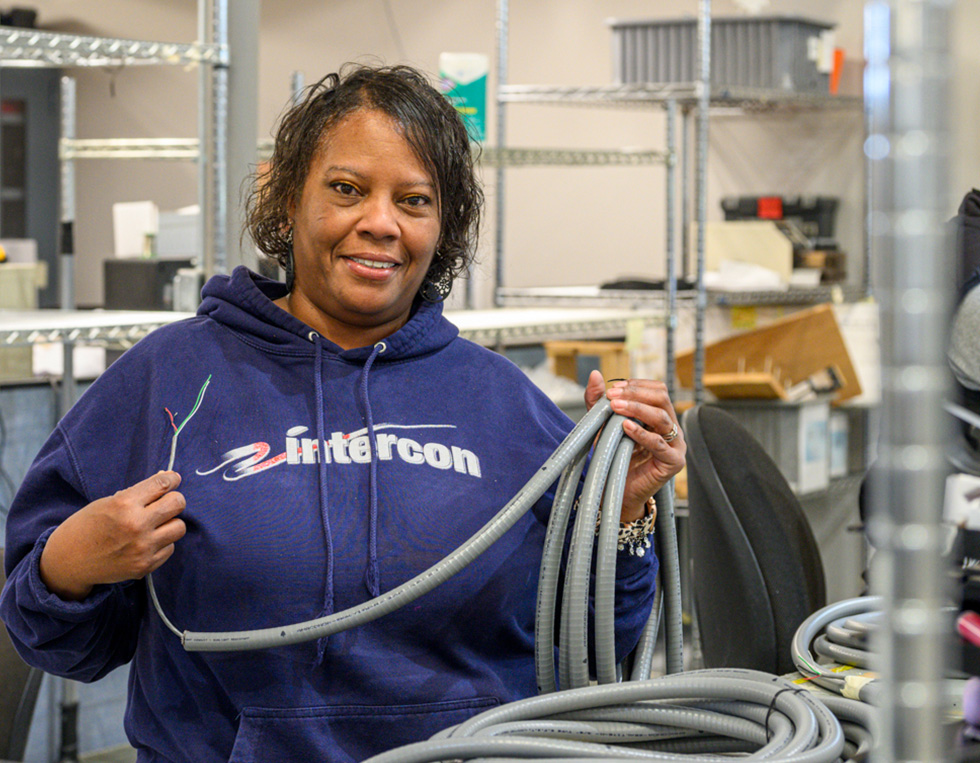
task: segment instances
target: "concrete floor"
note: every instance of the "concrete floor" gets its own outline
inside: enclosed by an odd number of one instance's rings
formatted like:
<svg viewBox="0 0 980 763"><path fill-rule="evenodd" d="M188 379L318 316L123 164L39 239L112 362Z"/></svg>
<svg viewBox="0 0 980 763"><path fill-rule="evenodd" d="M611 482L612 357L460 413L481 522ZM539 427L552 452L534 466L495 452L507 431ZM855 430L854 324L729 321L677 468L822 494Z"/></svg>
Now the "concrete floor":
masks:
<svg viewBox="0 0 980 763"><path fill-rule="evenodd" d="M126 746L121 746L114 748L100 751L80 756L80 763L135 763L137 756L136 752L133 748Z"/></svg>

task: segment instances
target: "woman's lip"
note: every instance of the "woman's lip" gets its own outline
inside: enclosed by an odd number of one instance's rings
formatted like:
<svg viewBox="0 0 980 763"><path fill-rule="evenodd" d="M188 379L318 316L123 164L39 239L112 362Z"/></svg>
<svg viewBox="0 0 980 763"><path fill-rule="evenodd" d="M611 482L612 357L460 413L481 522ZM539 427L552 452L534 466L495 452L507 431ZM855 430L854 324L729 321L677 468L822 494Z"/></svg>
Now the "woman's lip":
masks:
<svg viewBox="0 0 980 763"><path fill-rule="evenodd" d="M348 266L358 276L371 279L382 280L391 276L398 267L398 263L388 259L383 259L353 255L347 255L343 258L348 262ZM382 263L390 267L377 267L365 263Z"/></svg>

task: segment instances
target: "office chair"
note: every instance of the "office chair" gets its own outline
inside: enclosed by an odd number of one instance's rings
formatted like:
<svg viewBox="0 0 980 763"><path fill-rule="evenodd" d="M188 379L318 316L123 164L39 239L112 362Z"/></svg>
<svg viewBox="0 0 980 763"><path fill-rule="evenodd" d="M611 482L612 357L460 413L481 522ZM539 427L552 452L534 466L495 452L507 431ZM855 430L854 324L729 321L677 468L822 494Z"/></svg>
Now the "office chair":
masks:
<svg viewBox="0 0 980 763"><path fill-rule="evenodd" d="M806 617L827 603L822 563L812 531L799 502L776 465L750 433L731 416L718 407L699 405L685 412L681 421L688 447L687 457L692 594L705 667L744 667L782 675L795 669L789 652L795 630Z"/></svg>
<svg viewBox="0 0 980 763"><path fill-rule="evenodd" d="M12 761L22 761L28 741L28 735L43 674L39 669L28 666L15 651L5 627L0 624L0 759ZM0 588L4 585L3 549L0 547Z"/></svg>

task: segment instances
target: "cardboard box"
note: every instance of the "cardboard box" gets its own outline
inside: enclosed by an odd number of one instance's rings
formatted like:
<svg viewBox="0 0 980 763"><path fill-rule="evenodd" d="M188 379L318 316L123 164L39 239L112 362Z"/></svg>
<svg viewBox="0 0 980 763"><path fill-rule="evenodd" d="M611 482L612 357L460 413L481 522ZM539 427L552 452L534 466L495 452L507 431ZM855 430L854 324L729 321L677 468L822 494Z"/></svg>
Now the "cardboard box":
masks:
<svg viewBox="0 0 980 763"><path fill-rule="evenodd" d="M830 305L824 304L790 315L760 328L744 332L713 343L705 347L705 374L764 372L771 373L785 389L832 365L839 374L842 384L834 400L835 404L861 395L862 388L834 311ZM693 350L678 355L676 362L677 375L682 387L693 388Z"/></svg>
<svg viewBox="0 0 980 763"><path fill-rule="evenodd" d="M0 265L0 309L32 310L37 308L38 300L38 289L43 288L47 285L47 265L43 262L37 263L7 262ZM33 363L32 348L28 345L14 347L0 347L0 381L19 381L33 379Z"/></svg>
<svg viewBox="0 0 980 763"><path fill-rule="evenodd" d="M849 417L844 411L835 410L830 412L829 425L829 477L832 479L846 476L849 470L849 450L848 446L849 428Z"/></svg>

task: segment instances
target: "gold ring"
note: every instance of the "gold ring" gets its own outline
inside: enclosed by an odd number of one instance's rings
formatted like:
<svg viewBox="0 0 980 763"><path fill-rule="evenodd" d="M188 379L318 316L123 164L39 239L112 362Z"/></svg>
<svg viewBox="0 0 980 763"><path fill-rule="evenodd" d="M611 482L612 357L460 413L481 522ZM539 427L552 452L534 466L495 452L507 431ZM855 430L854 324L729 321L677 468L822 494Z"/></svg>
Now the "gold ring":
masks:
<svg viewBox="0 0 980 763"><path fill-rule="evenodd" d="M677 438L679 433L675 423L667 434L663 436L664 441L668 443L672 442L673 440Z"/></svg>

